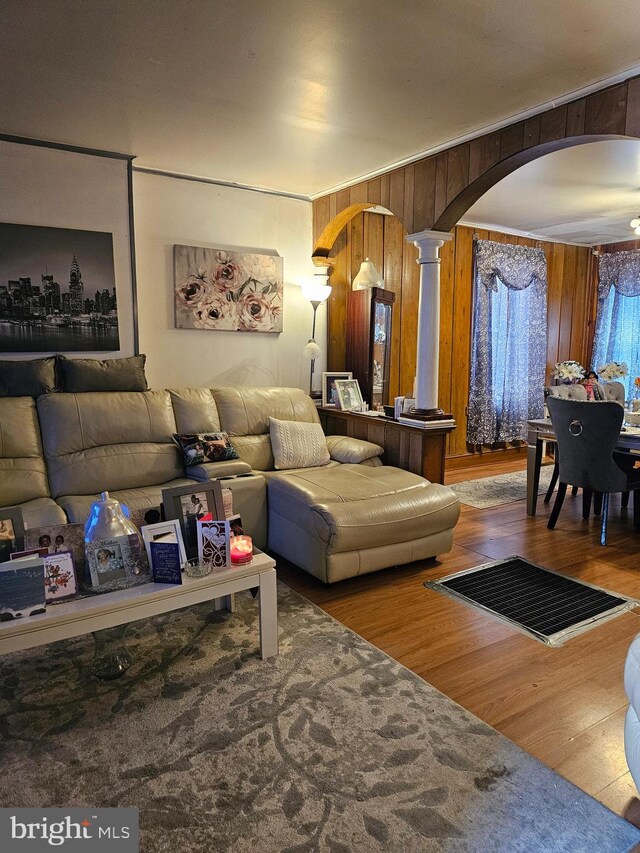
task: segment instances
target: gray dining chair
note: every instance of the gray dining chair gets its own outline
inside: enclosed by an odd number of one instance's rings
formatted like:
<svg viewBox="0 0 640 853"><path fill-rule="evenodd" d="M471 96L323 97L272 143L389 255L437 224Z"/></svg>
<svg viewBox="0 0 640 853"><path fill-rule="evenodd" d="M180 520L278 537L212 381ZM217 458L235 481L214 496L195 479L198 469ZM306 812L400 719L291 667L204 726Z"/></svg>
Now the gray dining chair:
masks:
<svg viewBox="0 0 640 853"><path fill-rule="evenodd" d="M589 402L561 399L549 396L547 403L556 438L558 450L559 480L558 491L548 524L548 529L554 529L566 494L567 484L582 487L585 493L583 517L588 517L591 497L594 493L602 493L602 507L601 544L606 545L609 497L611 493L634 491L634 522L636 529L640 529L640 469L633 468L633 461L628 461L614 453L622 425L624 412L618 403L609 401Z"/></svg>
<svg viewBox="0 0 640 853"><path fill-rule="evenodd" d="M554 386L545 386L544 391L545 404L548 397L555 397L563 399L586 401L588 399L585 387L577 383L575 384L562 384ZM544 503L549 504L559 477L558 456L556 446L554 461L554 466L550 483L544 498ZM572 494L576 495L578 491L578 486L572 486Z"/></svg>
<svg viewBox="0 0 640 853"><path fill-rule="evenodd" d="M580 384L562 384L555 386L546 386L544 390L545 406L548 397L555 397L567 400L587 401L588 397L585 387ZM610 382L603 385L597 382L601 400L615 401L624 407L625 389L623 384L619 382ZM556 445L555 451L554 466L550 483L544 498L544 504L550 503L559 477L558 450ZM594 514L599 516L601 512L601 496L598 492L594 501ZM589 496L587 501L583 501L583 518L589 518L591 499ZM627 508L629 500L629 491L624 491L622 498L622 507ZM572 484L572 495L576 496L579 487Z"/></svg>
<svg viewBox="0 0 640 853"><path fill-rule="evenodd" d="M624 408L626 396L626 392L624 384L618 381L610 381L612 382L603 383L599 382L597 383L601 392L603 400L616 402Z"/></svg>

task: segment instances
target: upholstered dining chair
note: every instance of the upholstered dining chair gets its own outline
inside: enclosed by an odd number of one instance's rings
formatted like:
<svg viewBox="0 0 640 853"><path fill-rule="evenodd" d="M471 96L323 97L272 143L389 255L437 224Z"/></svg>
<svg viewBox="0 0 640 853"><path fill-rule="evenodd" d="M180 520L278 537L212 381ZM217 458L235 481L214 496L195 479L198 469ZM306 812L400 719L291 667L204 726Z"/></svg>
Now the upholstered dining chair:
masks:
<svg viewBox="0 0 640 853"><path fill-rule="evenodd" d="M625 413L618 403L608 401L596 402L575 401L549 397L547 403L555 434L558 448L559 480L558 491L548 524L548 529L554 529L566 494L567 484L582 487L585 493L585 509L582 517L588 517L590 500L593 493L603 493L602 510L601 544L606 545L609 495L617 492L634 491L634 522L636 529L640 529L640 470L626 466L620 456L614 453Z"/></svg>
<svg viewBox="0 0 640 853"><path fill-rule="evenodd" d="M614 381L604 383L597 383L601 392L603 400L616 402L617 403L624 407L626 395L625 387L622 382Z"/></svg>
<svg viewBox="0 0 640 853"><path fill-rule="evenodd" d="M598 383L602 394L602 399L615 402L624 408L625 407L626 393L625 387L622 382L616 381L611 381L606 383ZM629 492L624 492L622 499L622 506L627 508L629 499Z"/></svg>
<svg viewBox="0 0 640 853"><path fill-rule="evenodd" d="M548 397L557 397L563 399L585 401L588 399L586 389L581 384L563 384L556 386L546 386L544 390L545 404ZM544 498L544 503L548 504L550 501L557 483L559 475L557 446L554 461L554 466L550 483ZM578 491L578 486L572 486L572 494L576 495Z"/></svg>

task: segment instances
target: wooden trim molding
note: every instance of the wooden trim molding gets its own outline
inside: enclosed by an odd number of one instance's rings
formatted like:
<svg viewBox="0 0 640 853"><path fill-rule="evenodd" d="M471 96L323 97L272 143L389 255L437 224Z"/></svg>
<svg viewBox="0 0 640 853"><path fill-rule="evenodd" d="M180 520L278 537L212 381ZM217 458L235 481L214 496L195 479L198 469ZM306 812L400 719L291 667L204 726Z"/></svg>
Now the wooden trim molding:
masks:
<svg viewBox="0 0 640 853"><path fill-rule="evenodd" d="M315 241L312 258L315 265L320 266L324 265L337 238L344 227L355 217L373 204L368 202L358 202L347 206L343 209L329 222Z"/></svg>

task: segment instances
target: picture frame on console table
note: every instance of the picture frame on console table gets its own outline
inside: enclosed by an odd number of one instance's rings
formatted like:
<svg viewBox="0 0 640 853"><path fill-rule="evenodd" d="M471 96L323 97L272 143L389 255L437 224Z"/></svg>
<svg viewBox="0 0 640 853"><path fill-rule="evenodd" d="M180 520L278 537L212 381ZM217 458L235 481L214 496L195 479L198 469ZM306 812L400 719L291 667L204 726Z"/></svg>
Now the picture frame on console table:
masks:
<svg viewBox="0 0 640 853"><path fill-rule="evenodd" d="M335 385L338 404L338 408L344 411L362 412L363 406L363 399L361 390L357 379L335 379Z"/></svg>
<svg viewBox="0 0 640 853"><path fill-rule="evenodd" d="M354 374L350 371L334 372L326 371L322 373L322 407L338 407L337 394L335 386L336 379L352 379Z"/></svg>
<svg viewBox="0 0 640 853"><path fill-rule="evenodd" d="M197 521L205 521L225 520L225 511L221 483L217 480L210 480L199 483L195 483L185 486L171 488L162 490L162 501L165 519L178 519L181 527L187 558L192 559L198 556L198 544Z"/></svg>

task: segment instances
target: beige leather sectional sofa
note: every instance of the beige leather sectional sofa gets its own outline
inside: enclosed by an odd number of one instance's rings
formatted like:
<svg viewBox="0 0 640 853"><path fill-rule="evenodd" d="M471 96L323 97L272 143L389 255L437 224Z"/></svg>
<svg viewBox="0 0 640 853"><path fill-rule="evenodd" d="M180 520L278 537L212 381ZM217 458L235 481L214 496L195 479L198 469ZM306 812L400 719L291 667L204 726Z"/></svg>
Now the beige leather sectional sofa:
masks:
<svg viewBox="0 0 640 853"><path fill-rule="evenodd" d="M199 388L136 392L53 393L37 398L0 398L0 506L21 505L26 527L85 520L97 494L105 489L134 509L160 505L162 488L221 477L233 493L235 511L240 513L257 546L275 551L326 582L437 555L450 550L460 507L452 490L408 472L381 464L382 449L369 443L336 436L327 439L331 460L326 466L275 472L269 432L269 416L286 421L318 423L317 411L310 398L299 389L267 388ZM226 430L241 459L184 468L182 456L171 439L174 433L198 433Z"/></svg>

